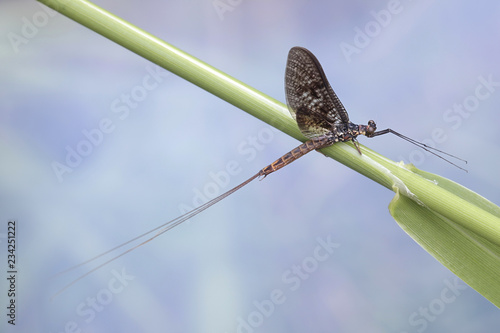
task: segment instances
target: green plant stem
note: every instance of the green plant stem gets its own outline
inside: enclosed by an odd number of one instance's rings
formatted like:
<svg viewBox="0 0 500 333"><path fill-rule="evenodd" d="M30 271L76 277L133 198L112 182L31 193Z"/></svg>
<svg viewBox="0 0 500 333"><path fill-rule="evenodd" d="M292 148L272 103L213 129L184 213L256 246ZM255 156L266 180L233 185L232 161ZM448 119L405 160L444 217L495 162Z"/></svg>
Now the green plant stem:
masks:
<svg viewBox="0 0 500 333"><path fill-rule="evenodd" d="M237 80L192 56L159 39L87 1L81 0L38 0L41 2L94 31L200 87L297 139L303 141L307 140L299 131L295 122L290 116L285 105ZM355 170L382 185L411 199L460 224L496 244L500 246L500 214L496 214L497 210L487 210L478 206L423 177L410 168L390 160L364 147L362 156L349 144L337 144L322 150L324 154Z"/></svg>

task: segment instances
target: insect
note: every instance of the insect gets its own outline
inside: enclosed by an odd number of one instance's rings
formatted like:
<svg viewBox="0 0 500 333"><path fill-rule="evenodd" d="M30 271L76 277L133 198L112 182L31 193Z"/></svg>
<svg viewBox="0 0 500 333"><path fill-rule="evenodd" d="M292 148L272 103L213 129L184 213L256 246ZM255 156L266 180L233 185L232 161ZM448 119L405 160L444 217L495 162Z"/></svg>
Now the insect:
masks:
<svg viewBox="0 0 500 333"><path fill-rule="evenodd" d="M287 104L290 112L296 121L300 130L309 140L295 148L264 168L244 182L215 198L187 213L157 227L80 264L58 274L61 274L91 262L107 254L155 232L153 236L121 253L101 264L72 282L54 295L55 296L86 276L110 262L147 243L169 230L196 215L235 192L257 178L263 178L280 169L313 150L318 150L336 143L352 141L358 152L362 154L356 138L360 135L364 135L370 138L384 134L391 133L443 159L461 169L465 170L436 153L437 152L459 159L459 158L409 138L391 129L376 131L377 127L373 120L369 120L367 125L358 125L350 122L348 114L340 100L332 89L318 60L309 50L301 47L293 47L289 52L286 68L285 79L285 89Z"/></svg>

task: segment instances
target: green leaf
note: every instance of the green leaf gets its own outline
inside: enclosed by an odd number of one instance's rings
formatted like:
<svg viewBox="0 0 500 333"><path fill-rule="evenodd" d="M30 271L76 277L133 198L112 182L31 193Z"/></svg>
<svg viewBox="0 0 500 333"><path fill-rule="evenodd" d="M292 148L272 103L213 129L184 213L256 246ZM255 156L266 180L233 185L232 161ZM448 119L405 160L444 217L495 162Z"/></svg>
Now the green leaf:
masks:
<svg viewBox="0 0 500 333"><path fill-rule="evenodd" d="M433 210L397 193L389 205L391 214L403 230L409 235L428 252L460 278L498 307L500 307L500 246L491 242L463 226L460 222L447 218ZM415 169L419 174L427 179L435 181L437 185L471 202L479 208L488 211L498 217L500 213L499 207L473 192L453 182L441 177ZM492 224L499 221L492 220Z"/></svg>

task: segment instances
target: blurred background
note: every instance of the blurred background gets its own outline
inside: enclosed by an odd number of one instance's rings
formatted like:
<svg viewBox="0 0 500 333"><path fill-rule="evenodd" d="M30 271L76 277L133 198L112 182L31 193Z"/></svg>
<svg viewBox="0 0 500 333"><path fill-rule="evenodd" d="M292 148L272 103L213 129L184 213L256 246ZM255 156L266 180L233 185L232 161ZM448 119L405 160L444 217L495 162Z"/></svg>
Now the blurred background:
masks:
<svg viewBox="0 0 500 333"><path fill-rule="evenodd" d="M51 301L50 297L64 285L90 269L89 265L55 278L51 276L169 220L241 182L300 143L299 142L63 16L34 1L1 1L0 6L1 38L0 95L0 214L1 268L6 266L7 221L17 220L17 326L8 325L2 313L2 331L85 332L444 332L495 331L500 324L498 309L435 260L400 229L386 209L394 193L321 154L312 153L261 182L256 181L195 218L85 278ZM284 71L289 48L303 45L315 54L355 124L374 119L381 129L390 127L416 140L433 142L436 130L447 136L436 147L468 160L468 174L434 157L425 156L409 143L389 135L370 140L360 137L361 143L394 160L408 162L458 182L499 204L499 165L500 49L500 5L497 1L469 2L420 0L362 1L249 1L227 0L116 1L100 0L94 3L284 103ZM5 310L7 299L2 277L1 306Z"/></svg>

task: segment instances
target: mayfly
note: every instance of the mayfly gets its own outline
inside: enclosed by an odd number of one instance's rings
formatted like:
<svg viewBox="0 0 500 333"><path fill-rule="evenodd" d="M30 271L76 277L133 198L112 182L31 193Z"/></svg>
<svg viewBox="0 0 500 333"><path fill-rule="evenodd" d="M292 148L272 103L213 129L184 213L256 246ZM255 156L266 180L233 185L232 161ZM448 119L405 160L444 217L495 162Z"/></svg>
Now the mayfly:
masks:
<svg viewBox="0 0 500 333"><path fill-rule="evenodd" d="M86 276L114 260L139 247L149 242L162 234L196 215L225 198L257 178L263 179L270 174L280 169L313 150L318 150L332 145L338 142L345 142L352 141L360 155L361 151L356 138L360 135L364 135L370 138L384 134L391 133L443 159L461 169L466 170L452 163L437 153L441 153L466 162L454 156L407 137L391 129L376 131L377 127L373 120L368 121L367 125L358 125L350 122L348 114L343 105L331 87L319 62L309 50L301 47L293 47L289 52L286 68L285 79L285 89L287 105L291 114L296 121L300 130L309 140L290 151L242 183L213 199L187 213L161 225L78 265L70 268L58 274L58 275L91 262L107 254L155 232L157 232L139 244L124 251L96 267L72 282L55 294L55 296Z"/></svg>

